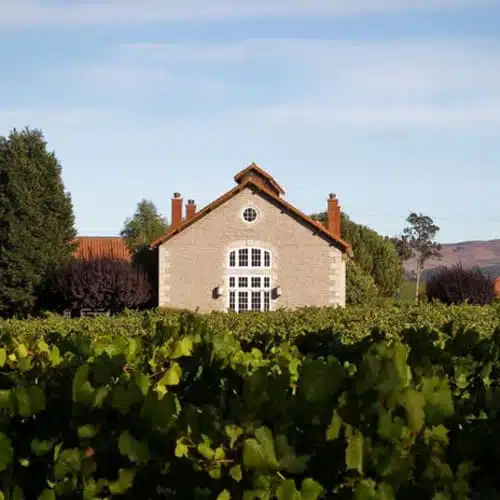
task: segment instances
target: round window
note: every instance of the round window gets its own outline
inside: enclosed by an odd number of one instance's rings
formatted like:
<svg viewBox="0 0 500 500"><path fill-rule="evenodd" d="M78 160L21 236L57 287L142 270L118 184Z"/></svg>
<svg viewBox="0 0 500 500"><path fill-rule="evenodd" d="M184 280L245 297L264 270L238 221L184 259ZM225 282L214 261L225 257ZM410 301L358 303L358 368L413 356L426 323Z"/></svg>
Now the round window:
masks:
<svg viewBox="0 0 500 500"><path fill-rule="evenodd" d="M243 210L243 211L242 215L245 222L250 223L254 222L257 218L257 210L252 207L248 207Z"/></svg>

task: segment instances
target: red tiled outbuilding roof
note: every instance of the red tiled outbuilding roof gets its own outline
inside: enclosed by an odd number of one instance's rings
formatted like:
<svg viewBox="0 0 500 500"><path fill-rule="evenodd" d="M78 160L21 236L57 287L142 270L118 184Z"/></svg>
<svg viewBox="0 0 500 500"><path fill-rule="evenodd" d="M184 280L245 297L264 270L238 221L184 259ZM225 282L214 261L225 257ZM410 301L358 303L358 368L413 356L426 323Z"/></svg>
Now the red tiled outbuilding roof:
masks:
<svg viewBox="0 0 500 500"><path fill-rule="evenodd" d="M84 260L101 259L109 259L124 260L129 262L133 259L131 253L125 243L124 239L120 237L78 237L76 241L78 245L73 254L75 258Z"/></svg>

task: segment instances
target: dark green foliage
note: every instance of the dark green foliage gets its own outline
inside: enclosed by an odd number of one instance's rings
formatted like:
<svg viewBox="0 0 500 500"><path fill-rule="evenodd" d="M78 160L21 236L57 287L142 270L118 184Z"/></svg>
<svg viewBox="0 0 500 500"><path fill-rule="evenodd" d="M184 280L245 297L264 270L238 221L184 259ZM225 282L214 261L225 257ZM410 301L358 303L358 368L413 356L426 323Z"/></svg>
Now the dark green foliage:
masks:
<svg viewBox="0 0 500 500"><path fill-rule="evenodd" d="M374 301L378 296L378 289L372 276L363 271L359 265L353 260L348 260L346 268L346 303L351 305L368 304Z"/></svg>
<svg viewBox="0 0 500 500"><path fill-rule="evenodd" d="M8 137L0 137L0 316L26 315L33 312L39 287L47 273L71 256L75 236L74 219L71 199L69 194L65 192L61 176L61 168L54 153L48 152L42 131L26 129L20 132L13 130Z"/></svg>
<svg viewBox="0 0 500 500"><path fill-rule="evenodd" d="M362 338L337 336L331 329L315 330L288 342L261 325L259 333L242 341L227 328L214 328L213 316L146 314L88 320L53 319L33 322L0 322L0 365L3 377L0 393L0 496L11 499L106 498L254 500L384 499L477 500L497 498L500 485L498 466L500 455L496 439L499 433L500 333L481 323L487 317L492 325L498 323L498 308L426 306L404 310L395 330L395 310L335 310L339 317L349 316L352 328L385 315L391 335L383 327ZM440 321L451 312L470 316L462 329ZM324 314L324 310L288 313L298 322ZM287 312L274 315L281 326ZM423 309L430 316L427 328L421 314ZM233 315L245 324L249 316ZM251 319L274 317L260 314Z"/></svg>
<svg viewBox="0 0 500 500"><path fill-rule="evenodd" d="M167 232L169 227L166 218L159 213L154 203L143 198L137 205L136 211L132 217L126 219L121 234L133 255L133 264L146 273L150 281L152 292L149 306L153 307L158 304L157 295L158 285L158 253L157 249L150 249L150 244Z"/></svg>
<svg viewBox="0 0 500 500"><path fill-rule="evenodd" d="M393 243L368 227L353 222L346 214L341 213L341 234L342 238L352 245L355 261L364 272L372 276L376 284L381 296L389 297L393 297L399 288L403 280L404 275L402 266L396 249ZM327 213L321 213L311 216L327 226Z"/></svg>
<svg viewBox="0 0 500 500"><path fill-rule="evenodd" d="M478 269L464 269L460 264L450 268L442 269L433 275L428 281L426 285L426 293L428 300L438 300L446 304L460 304L466 302L476 305L483 305L490 304L495 298L495 283L493 279Z"/></svg>
<svg viewBox="0 0 500 500"><path fill-rule="evenodd" d="M132 258L132 262L135 268L141 272L145 273L151 289L150 298L145 306L150 308L157 307L158 303L158 248L150 249L148 245L144 247L139 248L134 251Z"/></svg>
<svg viewBox="0 0 500 500"><path fill-rule="evenodd" d="M399 237L394 237L388 238L391 243L395 246L401 261L404 262L412 257L413 252L406 237L403 236Z"/></svg>
<svg viewBox="0 0 500 500"><path fill-rule="evenodd" d="M77 311L83 309L102 310L118 312L126 308L130 309L143 307L149 302L151 294L151 286L145 274L139 269L128 262L121 260L79 260L75 259L59 267L50 279L45 296L45 310L62 311L66 309Z"/></svg>
<svg viewBox="0 0 500 500"><path fill-rule="evenodd" d="M158 211L154 203L143 198L137 205L136 211L132 217L125 220L124 226L120 234L125 240L130 250L134 252L150 245L155 240L167 232L168 228L167 220Z"/></svg>

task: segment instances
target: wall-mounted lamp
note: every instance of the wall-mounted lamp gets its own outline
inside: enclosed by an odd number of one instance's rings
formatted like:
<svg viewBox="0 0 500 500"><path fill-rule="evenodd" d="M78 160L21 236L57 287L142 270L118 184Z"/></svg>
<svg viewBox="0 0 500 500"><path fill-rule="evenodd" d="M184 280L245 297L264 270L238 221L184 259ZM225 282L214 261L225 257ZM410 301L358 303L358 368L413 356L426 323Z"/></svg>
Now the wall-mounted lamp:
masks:
<svg viewBox="0 0 500 500"><path fill-rule="evenodd" d="M274 292L275 297L280 297L282 293L281 287L279 286L277 286L274 291L275 293Z"/></svg>
<svg viewBox="0 0 500 500"><path fill-rule="evenodd" d="M214 288L213 293L214 297L218 298L222 296L224 292L224 288L221 286L216 286L218 287Z"/></svg>

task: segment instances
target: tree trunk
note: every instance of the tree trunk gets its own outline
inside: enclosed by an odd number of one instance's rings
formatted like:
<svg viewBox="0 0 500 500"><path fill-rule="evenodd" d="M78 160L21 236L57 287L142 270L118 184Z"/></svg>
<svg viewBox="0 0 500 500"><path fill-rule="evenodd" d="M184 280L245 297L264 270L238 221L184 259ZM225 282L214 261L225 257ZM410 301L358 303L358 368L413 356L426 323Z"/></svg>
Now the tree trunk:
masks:
<svg viewBox="0 0 500 500"><path fill-rule="evenodd" d="M416 283L415 302L418 303L419 301L420 284L422 269L421 271L421 267L418 263L417 265L416 276Z"/></svg>

